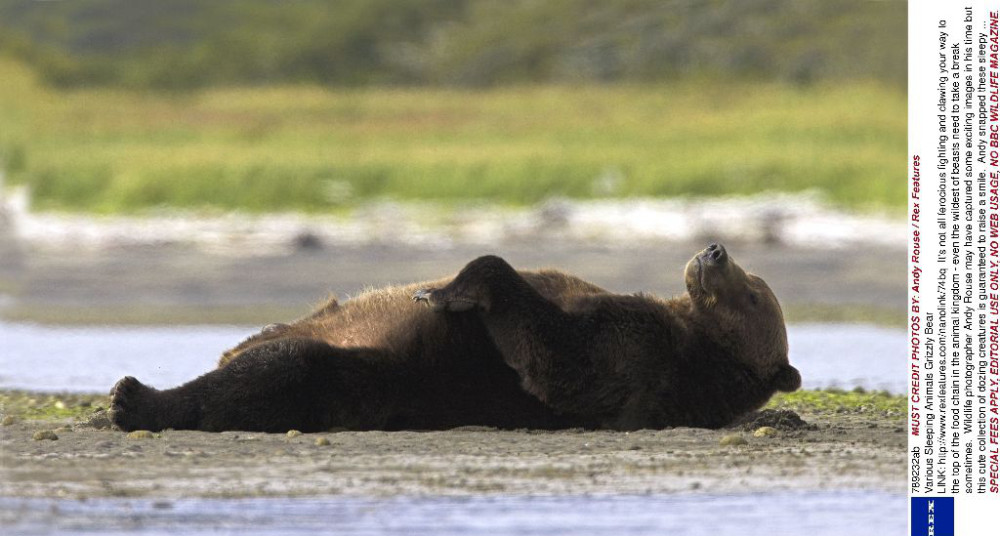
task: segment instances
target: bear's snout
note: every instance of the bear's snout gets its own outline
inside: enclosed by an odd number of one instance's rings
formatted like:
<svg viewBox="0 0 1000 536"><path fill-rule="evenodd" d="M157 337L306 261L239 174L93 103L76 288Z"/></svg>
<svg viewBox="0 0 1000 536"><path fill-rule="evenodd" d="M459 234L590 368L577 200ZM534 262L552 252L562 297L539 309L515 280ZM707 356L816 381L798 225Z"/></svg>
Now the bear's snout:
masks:
<svg viewBox="0 0 1000 536"><path fill-rule="evenodd" d="M728 258L728 255L724 246L718 243L712 243L701 253L701 259L711 265L716 264L724 264Z"/></svg>

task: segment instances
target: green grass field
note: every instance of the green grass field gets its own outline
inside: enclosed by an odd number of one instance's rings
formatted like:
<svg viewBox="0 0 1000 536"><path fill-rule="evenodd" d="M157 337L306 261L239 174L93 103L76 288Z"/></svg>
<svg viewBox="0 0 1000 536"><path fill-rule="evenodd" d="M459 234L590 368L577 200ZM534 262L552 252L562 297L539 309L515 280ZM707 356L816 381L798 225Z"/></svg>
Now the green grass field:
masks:
<svg viewBox="0 0 1000 536"><path fill-rule="evenodd" d="M25 67L0 58L0 151L10 184L29 184L35 208L105 212L132 212L161 207L258 211L330 211L372 198L465 200L482 199L511 204L533 203L549 197L706 196L820 189L835 203L852 208L900 211L905 207L906 98L902 91L875 84L802 88L766 83L719 84L689 82L651 86L520 87L484 90L404 89L335 90L307 87L216 89L184 94L154 94L105 89L60 92L38 85Z"/></svg>

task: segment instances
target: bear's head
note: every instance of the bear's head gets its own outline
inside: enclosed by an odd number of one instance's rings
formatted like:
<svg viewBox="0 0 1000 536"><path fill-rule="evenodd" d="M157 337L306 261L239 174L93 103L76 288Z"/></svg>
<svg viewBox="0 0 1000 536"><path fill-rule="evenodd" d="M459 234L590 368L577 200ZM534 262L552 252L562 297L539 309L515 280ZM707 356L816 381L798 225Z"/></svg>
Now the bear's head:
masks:
<svg viewBox="0 0 1000 536"><path fill-rule="evenodd" d="M782 311L777 299L767 284L760 277L746 272L731 258L722 244L712 244L692 258L685 267L685 281L696 321L715 335L715 340L732 351L763 378L770 378L775 389L792 392L800 387L801 381L799 371L789 364L787 336Z"/></svg>

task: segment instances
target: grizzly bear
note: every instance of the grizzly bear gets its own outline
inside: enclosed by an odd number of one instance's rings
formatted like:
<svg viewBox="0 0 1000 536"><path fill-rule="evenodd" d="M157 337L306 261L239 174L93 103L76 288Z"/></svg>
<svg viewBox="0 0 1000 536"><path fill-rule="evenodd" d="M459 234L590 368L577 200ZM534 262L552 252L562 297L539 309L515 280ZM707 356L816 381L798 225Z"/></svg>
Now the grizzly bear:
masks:
<svg viewBox="0 0 1000 536"><path fill-rule="evenodd" d="M718 428L763 405L777 391L797 390L801 376L789 363L785 326L779 303L765 281L736 265L723 246L714 243L691 259L684 270L687 293L669 300L643 294L619 295L557 270L517 271L498 256L486 256L473 260L451 279L369 291L340 305L333 299L313 314L294 323L271 325L224 354L217 369L176 388L158 391L128 376L112 388L111 420L122 430L165 429L280 431L444 429L473 424L501 428L605 428L623 430L680 426Z"/></svg>

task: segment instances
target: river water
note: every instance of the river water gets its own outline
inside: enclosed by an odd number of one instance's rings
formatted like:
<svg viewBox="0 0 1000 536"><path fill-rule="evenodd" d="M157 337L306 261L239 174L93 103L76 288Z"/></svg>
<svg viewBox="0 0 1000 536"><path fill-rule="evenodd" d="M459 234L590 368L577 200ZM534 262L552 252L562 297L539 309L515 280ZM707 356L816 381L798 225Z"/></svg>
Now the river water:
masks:
<svg viewBox="0 0 1000 536"><path fill-rule="evenodd" d="M122 376L131 375L154 387L167 388L178 385L211 369L221 353L254 332L257 328L212 325L169 327L68 327L0 322L0 387L55 392L105 392ZM905 392L905 333L901 330L854 324L801 324L788 326L791 361L801 372L805 389L830 387L878 389L898 393Z"/></svg>
<svg viewBox="0 0 1000 536"><path fill-rule="evenodd" d="M906 534L906 496L874 491L817 491L732 495L550 496L418 497L367 498L339 497L157 500L145 499L104 499L84 501L0 498L0 527L6 526L10 534L37 535L85 534L190 535L260 535L329 533L349 536L372 535L565 535L612 534L617 536L672 535L728 535L753 536L871 534L889 536Z"/></svg>

